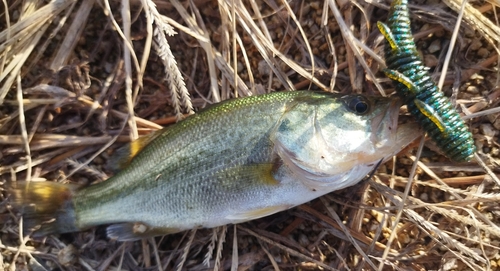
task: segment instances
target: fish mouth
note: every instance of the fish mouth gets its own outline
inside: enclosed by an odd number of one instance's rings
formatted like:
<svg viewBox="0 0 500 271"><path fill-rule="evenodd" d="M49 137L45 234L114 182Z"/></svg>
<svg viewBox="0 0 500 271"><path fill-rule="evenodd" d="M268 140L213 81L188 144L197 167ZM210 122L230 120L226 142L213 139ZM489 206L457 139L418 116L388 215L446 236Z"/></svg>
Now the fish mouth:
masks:
<svg viewBox="0 0 500 271"><path fill-rule="evenodd" d="M376 149L384 148L393 144L397 137L398 120L399 114L399 109L402 105L402 101L398 98L391 98L389 104L386 103L383 110L386 111L379 114L372 120L371 127L372 134L371 137L371 141L373 142ZM373 106L381 106L378 102Z"/></svg>
<svg viewBox="0 0 500 271"><path fill-rule="evenodd" d="M386 106L384 113L379 114L378 119L374 119L372 123L372 137L371 139L374 144L378 154L384 161L395 155L412 142L423 135L423 131L419 124L413 122L400 125L398 125L399 109L403 103L401 99L392 97L390 103Z"/></svg>

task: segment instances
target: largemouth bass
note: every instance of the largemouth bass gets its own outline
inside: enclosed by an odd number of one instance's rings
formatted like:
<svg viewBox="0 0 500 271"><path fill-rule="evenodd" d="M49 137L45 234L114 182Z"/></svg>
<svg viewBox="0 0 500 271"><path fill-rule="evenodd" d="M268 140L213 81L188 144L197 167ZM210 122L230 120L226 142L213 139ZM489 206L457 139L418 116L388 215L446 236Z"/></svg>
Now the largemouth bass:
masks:
<svg viewBox="0 0 500 271"><path fill-rule="evenodd" d="M108 237L124 241L172 233L199 227L212 227L251 220L272 214L306 202L330 192L354 185L372 171L380 161L395 154L421 134L414 125L396 127L400 103L396 99L380 98L369 98L359 95L342 95L323 92L297 91L274 93L226 101L195 114L176 124L131 143L117 160L124 168L108 180L82 188L78 188L53 182L14 182L10 190L12 204L24 213L26 227L40 226L34 235L40 235L79 231L96 225L111 224L107 229Z"/></svg>

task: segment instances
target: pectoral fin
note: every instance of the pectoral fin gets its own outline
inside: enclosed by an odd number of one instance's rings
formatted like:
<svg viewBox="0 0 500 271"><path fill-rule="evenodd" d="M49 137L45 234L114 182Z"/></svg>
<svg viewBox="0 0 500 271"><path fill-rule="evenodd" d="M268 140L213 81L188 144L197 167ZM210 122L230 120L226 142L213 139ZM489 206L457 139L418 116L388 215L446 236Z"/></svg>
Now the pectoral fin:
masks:
<svg viewBox="0 0 500 271"><path fill-rule="evenodd" d="M114 154L108 162L107 164L107 168L115 173L119 172L119 171L128 166L133 159L140 151L152 141L157 138L160 134L165 133L166 129L162 129L153 132L147 135L143 136L136 140L131 142L116 150Z"/></svg>
<svg viewBox="0 0 500 271"><path fill-rule="evenodd" d="M145 238L176 233L181 231L184 229L170 228L153 228L143 223L139 222L130 222L126 223L122 223L111 225L106 229L108 238L119 241L132 241L139 240Z"/></svg>
<svg viewBox="0 0 500 271"><path fill-rule="evenodd" d="M220 171L214 174L214 178L218 178L220 180L220 184L224 189L228 189L228 191L237 190L240 186L239 181L244 182L248 185L278 185L279 181L275 179L274 173L277 167L279 167L279 161L273 163L265 163L245 165L237 166Z"/></svg>
<svg viewBox="0 0 500 271"><path fill-rule="evenodd" d="M255 209L242 212L233 214L226 217L227 219L232 221L232 223L238 223L256 219L270 215L293 207L292 205L281 205L277 206L272 206Z"/></svg>

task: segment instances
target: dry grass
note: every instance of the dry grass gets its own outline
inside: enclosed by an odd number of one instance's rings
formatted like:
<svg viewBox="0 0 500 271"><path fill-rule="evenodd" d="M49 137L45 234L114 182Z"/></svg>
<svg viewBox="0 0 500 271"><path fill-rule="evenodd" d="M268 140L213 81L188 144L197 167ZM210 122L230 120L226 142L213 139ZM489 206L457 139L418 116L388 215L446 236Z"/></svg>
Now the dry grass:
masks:
<svg viewBox="0 0 500 271"><path fill-rule="evenodd" d="M0 16L0 184L23 179L73 182L84 185L107 178L103 165L115 148L125 142L169 124L198 108L218 101L277 90L312 89L372 95L391 95L393 87L380 71L384 64L381 55L383 39L373 23L386 19L389 2L331 0L319 1L251 1L229 0L153 1L149 0L119 1L39 1L3 0ZM23 221L10 209L4 193L0 197L0 264L0 270L174 270L273 270L500 270L499 185L494 181L499 171L499 111L500 81L497 43L500 39L497 2L476 2L462 6L457 0L438 1L426 0L411 5L414 34L427 66L433 68L436 79L464 112L474 134L480 161L458 165L435 153L432 142L426 142L424 150L408 149L381 167L370 181L360 183L346 193L340 191L289 211L240 225L194 231L130 243L118 243L107 240L101 227L83 232L34 240L18 233ZM453 33L456 37L455 51L447 48Z"/></svg>

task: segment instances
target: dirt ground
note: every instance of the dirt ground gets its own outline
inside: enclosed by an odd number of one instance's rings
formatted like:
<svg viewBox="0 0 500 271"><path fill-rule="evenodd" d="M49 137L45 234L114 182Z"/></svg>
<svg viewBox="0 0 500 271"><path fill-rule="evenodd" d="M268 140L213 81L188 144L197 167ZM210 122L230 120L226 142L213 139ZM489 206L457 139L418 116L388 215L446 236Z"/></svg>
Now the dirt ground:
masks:
<svg viewBox="0 0 500 271"><path fill-rule="evenodd" d="M375 23L387 20L390 1L275 1L203 0L141 1L7 0L0 7L0 260L0 270L371 270L500 270L499 153L500 107L500 79L498 58L500 34L498 1L473 1L464 6L457 0L416 0L410 5L413 34L420 54L436 82L444 75L442 91L455 103L473 134L478 157L469 163L456 163L441 155L434 142L426 140L422 152L418 153L419 140L379 168L372 177L351 188L331 193L304 205L254 221L212 229L202 229L132 242L118 242L107 239L104 225L81 232L37 238L22 234L21 214L10 206L5 188L11 182L22 180L63 182L84 186L105 180L113 174L105 165L116 149L125 143L156 130L211 104L228 99L286 90L321 90L342 93L362 93L368 96L394 95L394 87L381 71L384 67L384 40ZM447 70L443 69L451 41L456 41ZM411 117L402 106L400 122L412 121Z"/></svg>

